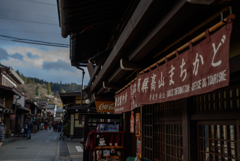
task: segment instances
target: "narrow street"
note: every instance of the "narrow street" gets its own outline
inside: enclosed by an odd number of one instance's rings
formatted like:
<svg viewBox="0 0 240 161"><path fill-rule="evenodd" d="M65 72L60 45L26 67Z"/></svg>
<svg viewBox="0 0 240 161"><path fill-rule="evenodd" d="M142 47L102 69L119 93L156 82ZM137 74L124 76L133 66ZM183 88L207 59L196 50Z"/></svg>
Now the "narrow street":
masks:
<svg viewBox="0 0 240 161"><path fill-rule="evenodd" d="M40 131L34 134L32 134L32 138L30 140L28 139L20 139L13 142L5 143L0 149L0 160L3 161L78 161L76 160L80 161L82 160L80 155L77 156L75 155L74 159L70 159L73 158L68 154L70 154L68 150L69 149L67 143L64 141L58 139L60 133L58 132L54 132L51 130L47 131ZM64 151L61 150L63 149Z"/></svg>

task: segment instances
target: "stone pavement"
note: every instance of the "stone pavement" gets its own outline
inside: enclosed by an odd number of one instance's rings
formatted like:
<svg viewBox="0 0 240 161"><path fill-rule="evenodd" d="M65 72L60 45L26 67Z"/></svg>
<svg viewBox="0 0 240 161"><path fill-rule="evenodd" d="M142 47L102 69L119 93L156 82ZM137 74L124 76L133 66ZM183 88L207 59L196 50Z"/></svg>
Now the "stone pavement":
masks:
<svg viewBox="0 0 240 161"><path fill-rule="evenodd" d="M40 131L34 134L32 134L32 138L30 139L25 139L21 138L13 137L10 139L6 139L10 142L5 142L1 148L0 146L0 161L82 161L82 153L80 152L76 152L77 150L75 152L76 147L74 146L81 146L79 142L72 142L69 145L67 141L58 140L60 132L54 132L51 130L47 131ZM60 156L60 152L65 155Z"/></svg>

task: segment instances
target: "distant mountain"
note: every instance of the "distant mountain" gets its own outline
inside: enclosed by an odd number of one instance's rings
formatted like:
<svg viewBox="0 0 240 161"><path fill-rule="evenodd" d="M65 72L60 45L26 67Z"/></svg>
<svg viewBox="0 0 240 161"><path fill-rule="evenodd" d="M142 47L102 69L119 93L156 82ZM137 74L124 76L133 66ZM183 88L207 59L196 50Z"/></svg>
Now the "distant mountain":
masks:
<svg viewBox="0 0 240 161"><path fill-rule="evenodd" d="M27 95L29 99L36 99L36 97L41 100L47 100L46 95L52 95L56 97L57 98L59 98L59 93L64 93L67 91L79 89L83 88L82 87L82 85L79 85L75 83L58 83L48 82L42 79L35 78L31 77L26 77L17 70L18 75L22 78L25 84L24 85L20 85L19 84L18 89Z"/></svg>

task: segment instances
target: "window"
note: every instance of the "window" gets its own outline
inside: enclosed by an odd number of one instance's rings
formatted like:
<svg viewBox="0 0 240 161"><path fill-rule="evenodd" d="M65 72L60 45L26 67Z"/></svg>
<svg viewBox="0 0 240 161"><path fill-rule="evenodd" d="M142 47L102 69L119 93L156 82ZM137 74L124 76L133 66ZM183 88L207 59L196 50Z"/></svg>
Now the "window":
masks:
<svg viewBox="0 0 240 161"><path fill-rule="evenodd" d="M199 161L239 161L238 155L237 152L237 129L236 122L234 121L227 121L211 122L203 121L198 123L198 149Z"/></svg>
<svg viewBox="0 0 240 161"><path fill-rule="evenodd" d="M179 122L172 121L170 122L165 122L163 121L155 125L154 132L154 160L164 161L167 160L169 161L174 160L179 161L183 159L183 143L182 128L181 121Z"/></svg>

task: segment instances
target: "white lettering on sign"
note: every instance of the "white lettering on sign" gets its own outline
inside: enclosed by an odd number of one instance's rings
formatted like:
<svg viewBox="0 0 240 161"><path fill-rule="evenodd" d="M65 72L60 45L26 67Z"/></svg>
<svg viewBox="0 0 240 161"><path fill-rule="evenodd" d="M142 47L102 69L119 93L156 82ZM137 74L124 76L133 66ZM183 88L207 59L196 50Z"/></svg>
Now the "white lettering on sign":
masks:
<svg viewBox="0 0 240 161"><path fill-rule="evenodd" d="M172 89L168 90L167 93L167 97L175 96L178 95L182 94L187 93L190 91L190 85L188 84L186 85L185 85Z"/></svg>
<svg viewBox="0 0 240 161"><path fill-rule="evenodd" d="M182 59L182 65L180 66L181 70L180 78L181 76L181 79L184 72L184 78L181 80L184 81L186 79L187 73L186 69L183 69L184 65L186 64L183 58Z"/></svg>
<svg viewBox="0 0 240 161"><path fill-rule="evenodd" d="M196 53L196 58L194 63L193 64L194 68L193 73L195 76L198 74L199 62L198 53ZM202 65L204 65L204 63L203 56L201 55L199 55L201 62Z"/></svg>
<svg viewBox="0 0 240 161"><path fill-rule="evenodd" d="M148 83L149 77L145 78L142 84L142 89L141 87L142 92L146 93L148 89Z"/></svg>
<svg viewBox="0 0 240 161"><path fill-rule="evenodd" d="M223 71L222 71L218 73L207 77L208 79L208 85L213 85L219 82L226 81L226 72L225 74L226 70L225 70Z"/></svg>
<svg viewBox="0 0 240 161"><path fill-rule="evenodd" d="M99 110L114 110L115 108L114 103L105 105L103 102L99 107Z"/></svg>
<svg viewBox="0 0 240 161"><path fill-rule="evenodd" d="M221 65L221 60L220 60L216 63L214 63L214 59L216 54L220 47L225 41L226 37L226 35L223 35L223 38L222 38L220 43L219 44L217 48L215 47L215 43L212 44L214 53L212 60L211 66L212 65L214 67Z"/></svg>
<svg viewBox="0 0 240 161"><path fill-rule="evenodd" d="M161 73L161 77L159 81L158 79L158 88L161 88L163 86L164 88L164 77L162 75L162 71Z"/></svg>
<svg viewBox="0 0 240 161"><path fill-rule="evenodd" d="M123 111L124 109L124 107L119 107L121 108L117 108L116 107L115 112Z"/></svg>
<svg viewBox="0 0 240 161"><path fill-rule="evenodd" d="M176 69L175 68L172 64L171 66L171 70L168 72L171 73L170 77L171 79L169 81L169 85L174 84L173 78L172 78L174 74L174 72L172 72Z"/></svg>

